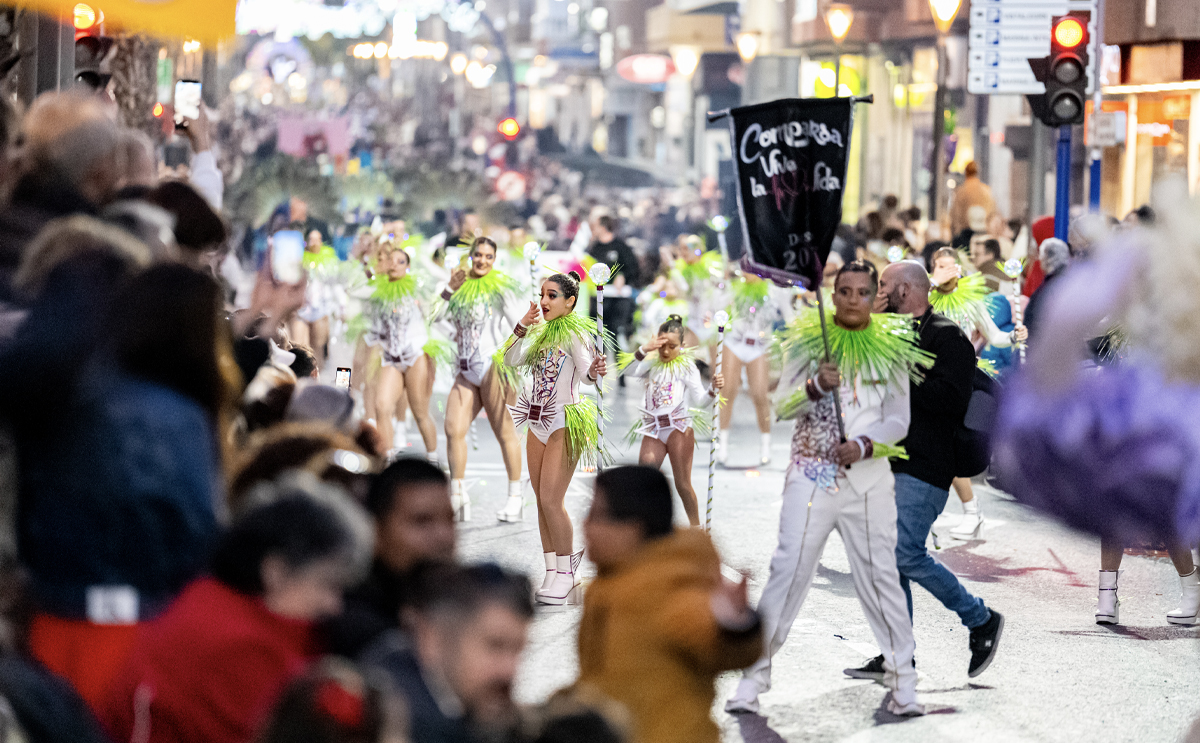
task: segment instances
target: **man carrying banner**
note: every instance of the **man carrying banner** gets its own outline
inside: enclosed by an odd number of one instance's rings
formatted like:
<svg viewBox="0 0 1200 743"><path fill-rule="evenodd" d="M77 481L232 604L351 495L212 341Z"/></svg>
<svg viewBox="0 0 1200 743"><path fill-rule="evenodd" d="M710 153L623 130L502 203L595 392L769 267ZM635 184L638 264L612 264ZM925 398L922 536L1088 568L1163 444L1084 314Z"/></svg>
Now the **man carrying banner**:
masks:
<svg viewBox="0 0 1200 743"><path fill-rule="evenodd" d="M896 564L896 508L893 477L886 457L903 453L893 445L906 436L910 417L909 382L918 375L917 364L930 365L930 356L918 350L910 317L871 313L879 284L874 266L857 260L840 269L835 280L832 321L824 339L821 319L815 310L793 321L779 335L785 363L777 409L780 418L797 418L784 490L778 544L771 561L769 577L758 604L766 641L764 656L748 669L726 706L728 712L758 712L758 695L770 688L771 659L784 643L808 591L830 531L837 529L846 547L855 588L869 624L884 654L882 682L892 691L887 708L896 715L924 715L924 707L917 702L912 627ZM838 393L845 435L839 429Z"/></svg>

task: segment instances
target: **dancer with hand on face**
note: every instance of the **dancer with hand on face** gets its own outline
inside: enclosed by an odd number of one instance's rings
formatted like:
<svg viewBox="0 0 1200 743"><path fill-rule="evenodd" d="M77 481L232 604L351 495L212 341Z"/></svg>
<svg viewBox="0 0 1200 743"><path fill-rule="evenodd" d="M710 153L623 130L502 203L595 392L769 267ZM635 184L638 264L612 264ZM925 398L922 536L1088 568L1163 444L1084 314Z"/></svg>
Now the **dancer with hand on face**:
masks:
<svg viewBox="0 0 1200 743"><path fill-rule="evenodd" d="M879 282L874 265L856 260L838 271L833 296L834 312L828 322L828 347L824 341L818 309L801 315L779 334L785 365L778 392L786 396L777 407L780 418L796 418L790 462L785 481L777 547L771 561L769 577L757 607L764 624L765 654L747 670L725 709L729 712L758 712L758 695L770 688L772 657L782 646L810 588L829 534L836 529L845 545L855 589L871 629L884 653L883 683L892 691L887 710L900 716L925 713L916 696L917 675L913 663L914 639L896 562L897 522L894 482L887 457L904 453L894 445L905 437L910 419L910 378L918 376L917 364L929 365L929 356L916 348L912 319L904 315L871 314Z"/></svg>
<svg viewBox="0 0 1200 743"><path fill-rule="evenodd" d="M454 270L442 297L447 302L446 310L455 332L457 376L447 399L445 425L447 440L447 458L451 473L451 497L458 521L469 521L471 503L465 487L465 472L467 461L467 436L471 423L483 408L499 444L508 477L508 496L520 498L521 492L521 459L520 446L507 405L520 379L494 357L520 316L518 294L521 286L515 280L493 269L498 246L489 237L474 238L469 256L469 263Z"/></svg>
<svg viewBox="0 0 1200 743"><path fill-rule="evenodd" d="M600 464L599 411L595 402L580 395L579 384L596 385L606 373L605 356L596 352L597 322L575 312L581 277L573 271L553 275L542 283L540 302L530 302L529 310L516 326L504 355L504 364L530 375L530 384L509 409L517 425L528 425L527 452L531 482L537 499L539 527L546 566L546 577L536 596L539 603L557 605L576 602L578 582L577 573L582 552L576 554L573 547L573 527L565 506L565 495L578 462L592 468ZM520 520L523 503L519 495L510 498L505 510L498 514L501 521Z"/></svg>
<svg viewBox="0 0 1200 743"><path fill-rule="evenodd" d="M696 420L704 421L704 416L697 417L688 406L689 401L703 401L711 405L724 385L723 375L714 373L710 389L705 390L695 360L695 349L682 349L684 327L680 315L670 315L659 328L657 336L642 346L632 355L622 355L621 364L626 375L645 379L646 389L641 421L636 421L629 437L630 443L641 437L639 464L660 468L665 457L670 456L676 487L690 523L694 528L700 526L697 496L691 484L691 473L696 437L693 424Z"/></svg>

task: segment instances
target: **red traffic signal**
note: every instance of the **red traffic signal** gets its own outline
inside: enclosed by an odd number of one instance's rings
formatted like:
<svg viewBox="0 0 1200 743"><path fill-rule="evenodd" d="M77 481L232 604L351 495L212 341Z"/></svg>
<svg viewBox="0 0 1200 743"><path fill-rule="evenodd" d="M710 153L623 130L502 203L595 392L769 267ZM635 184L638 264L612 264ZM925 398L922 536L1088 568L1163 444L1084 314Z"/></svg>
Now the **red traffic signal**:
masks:
<svg viewBox="0 0 1200 743"><path fill-rule="evenodd" d="M497 130L505 139L511 141L516 139L520 133L521 129L519 122L514 117L507 117L498 123Z"/></svg>
<svg viewBox="0 0 1200 743"><path fill-rule="evenodd" d="M1073 49L1086 41L1086 30L1078 18L1068 16L1061 19L1055 26L1053 32L1053 40L1060 47L1064 49Z"/></svg>

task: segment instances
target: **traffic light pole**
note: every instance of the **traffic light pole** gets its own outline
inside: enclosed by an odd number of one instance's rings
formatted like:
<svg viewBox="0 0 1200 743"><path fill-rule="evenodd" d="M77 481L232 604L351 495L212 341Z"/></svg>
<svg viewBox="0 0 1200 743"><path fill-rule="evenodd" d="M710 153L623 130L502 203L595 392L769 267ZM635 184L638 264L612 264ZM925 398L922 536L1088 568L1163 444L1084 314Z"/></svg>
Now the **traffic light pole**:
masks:
<svg viewBox="0 0 1200 743"><path fill-rule="evenodd" d="M1069 222L1070 194L1072 129L1071 125L1061 125L1059 131L1056 165L1056 193L1054 231L1055 238L1067 241Z"/></svg>

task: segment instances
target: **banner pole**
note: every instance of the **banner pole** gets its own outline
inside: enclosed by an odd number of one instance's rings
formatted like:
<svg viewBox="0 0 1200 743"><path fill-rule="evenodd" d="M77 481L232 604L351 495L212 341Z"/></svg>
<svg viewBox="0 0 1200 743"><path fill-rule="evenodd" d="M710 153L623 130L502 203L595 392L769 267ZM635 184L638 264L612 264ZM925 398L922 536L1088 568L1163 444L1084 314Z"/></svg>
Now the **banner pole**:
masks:
<svg viewBox="0 0 1200 743"><path fill-rule="evenodd" d="M719 427L720 395L718 390L713 403L713 412L711 417L710 440L710 455L708 467L708 484L706 513L704 527L706 532L710 532L712 513L717 444ZM716 313L715 319L718 325L718 339L714 374L719 376L722 372L723 346L726 327L729 321L728 313L722 310Z"/></svg>
<svg viewBox="0 0 1200 743"><path fill-rule="evenodd" d="M816 287L817 301L825 352L825 361L830 363L831 359L830 345L824 308L822 287L818 284ZM844 443L846 439L840 399L840 385L832 390L840 439Z"/></svg>

